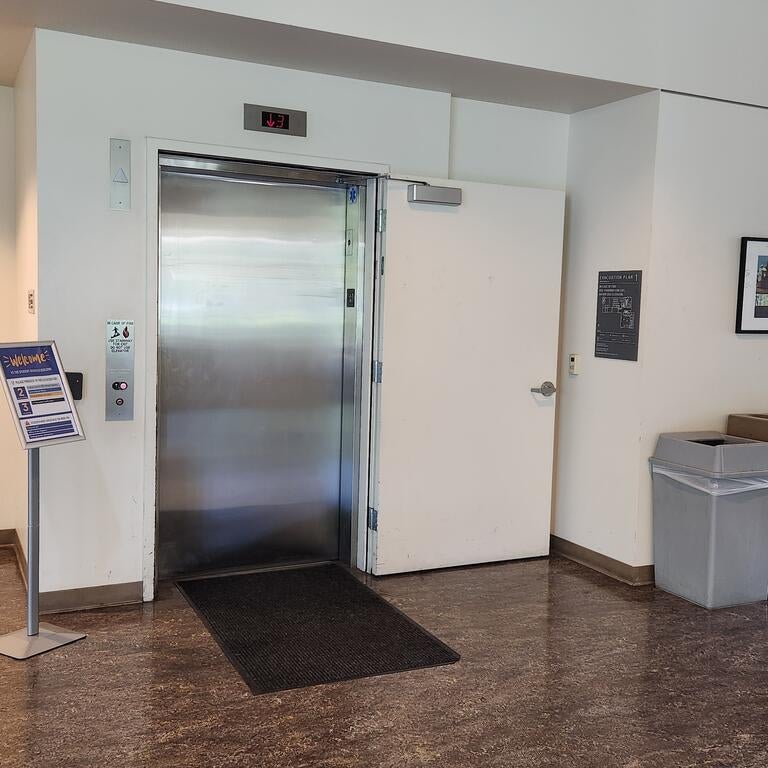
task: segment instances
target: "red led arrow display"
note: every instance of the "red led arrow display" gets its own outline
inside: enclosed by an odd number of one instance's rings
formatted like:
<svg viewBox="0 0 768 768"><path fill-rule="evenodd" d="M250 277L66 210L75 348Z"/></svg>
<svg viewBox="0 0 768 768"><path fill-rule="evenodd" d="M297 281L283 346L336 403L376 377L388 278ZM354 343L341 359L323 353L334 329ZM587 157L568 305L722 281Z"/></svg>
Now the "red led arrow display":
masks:
<svg viewBox="0 0 768 768"><path fill-rule="evenodd" d="M289 114L276 112L262 111L262 116L261 123L263 127L280 130L289 130Z"/></svg>

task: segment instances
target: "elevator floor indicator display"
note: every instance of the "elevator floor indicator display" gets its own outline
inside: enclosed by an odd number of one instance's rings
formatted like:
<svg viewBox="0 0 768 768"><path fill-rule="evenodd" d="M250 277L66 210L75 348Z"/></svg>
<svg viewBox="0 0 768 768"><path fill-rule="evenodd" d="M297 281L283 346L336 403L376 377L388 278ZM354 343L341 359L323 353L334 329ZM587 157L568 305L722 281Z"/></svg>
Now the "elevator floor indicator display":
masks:
<svg viewBox="0 0 768 768"><path fill-rule="evenodd" d="M0 368L3 386L22 445L26 450L48 444L84 439L84 435L62 365L54 342L34 342L26 344L14 343L0 345Z"/></svg>

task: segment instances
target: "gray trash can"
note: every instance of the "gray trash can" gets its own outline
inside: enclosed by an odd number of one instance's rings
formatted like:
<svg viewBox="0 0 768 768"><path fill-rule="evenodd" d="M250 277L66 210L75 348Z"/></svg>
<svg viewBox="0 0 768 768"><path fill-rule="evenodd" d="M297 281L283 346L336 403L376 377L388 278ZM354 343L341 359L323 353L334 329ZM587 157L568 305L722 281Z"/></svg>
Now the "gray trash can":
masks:
<svg viewBox="0 0 768 768"><path fill-rule="evenodd" d="M654 457L650 460L653 479L653 536L656 586L707 608L716 608L767 600L768 596L768 443L711 432L661 434L658 440Z"/></svg>

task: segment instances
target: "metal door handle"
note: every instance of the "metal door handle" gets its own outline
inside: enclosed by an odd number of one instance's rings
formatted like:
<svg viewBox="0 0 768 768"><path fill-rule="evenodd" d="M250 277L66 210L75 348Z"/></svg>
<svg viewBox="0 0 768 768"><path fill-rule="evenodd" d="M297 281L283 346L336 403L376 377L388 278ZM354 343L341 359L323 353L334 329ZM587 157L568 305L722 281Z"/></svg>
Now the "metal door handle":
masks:
<svg viewBox="0 0 768 768"><path fill-rule="evenodd" d="M556 392L556 386L550 381L544 381L539 387L535 387L530 390L533 393L540 394L545 397L549 397Z"/></svg>

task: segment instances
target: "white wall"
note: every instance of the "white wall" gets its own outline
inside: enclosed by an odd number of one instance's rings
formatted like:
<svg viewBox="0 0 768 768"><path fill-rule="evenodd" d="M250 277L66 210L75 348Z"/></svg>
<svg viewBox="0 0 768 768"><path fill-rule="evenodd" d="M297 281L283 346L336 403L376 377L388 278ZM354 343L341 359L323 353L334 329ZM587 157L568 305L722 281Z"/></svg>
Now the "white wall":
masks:
<svg viewBox="0 0 768 768"><path fill-rule="evenodd" d="M450 174L452 178L474 181L557 189L565 189L568 144L569 116L564 114L454 98L451 111L451 157Z"/></svg>
<svg viewBox="0 0 768 768"><path fill-rule="evenodd" d="M79 406L87 441L51 449L41 467L42 591L139 580L141 576L141 539L144 493L144 365L147 268L146 261L145 138L159 137L217 145L297 152L308 155L390 162L396 169L444 175L447 169L449 96L259 66L44 31L38 33L39 177L39 333L56 339L67 368L86 372L86 397ZM111 317L132 318L137 324L135 421L104 422L104 322ZM243 102L306 107L310 114L308 139L245 132L242 127ZM133 204L131 212L112 212L108 206L108 140L111 135L132 140ZM419 114L418 127L404 125L398 114ZM352 113L348 124L336 115Z"/></svg>
<svg viewBox="0 0 768 768"><path fill-rule="evenodd" d="M569 221L562 351L582 353L582 375L568 377L566 357L561 372L559 463L554 531L557 535L634 566L653 563L651 489L648 461L660 432L724 428L727 413L765 411L768 406L765 378L768 371L768 340L734 334L740 238L747 235L768 237L765 185L768 163L764 143L768 130L767 110L667 94L647 95L572 116L568 171ZM597 270L641 267L644 271L639 363L594 359L593 355Z"/></svg>
<svg viewBox="0 0 768 768"><path fill-rule="evenodd" d="M662 93L654 199L652 264L647 287L648 311L640 452L643 460L652 453L659 432L698 429L723 430L729 412L766 412L768 408L768 337L734 334L741 236L768 237L768 207L767 203L768 153L764 147L768 132L768 111ZM646 466L642 467L639 503L638 551L643 562L652 562L650 480Z"/></svg>
<svg viewBox="0 0 768 768"><path fill-rule="evenodd" d="M14 302L16 325L14 333L17 340L37 340L37 316L27 312L27 290L37 290L38 203L37 194L37 101L36 78L36 43L33 37L20 67L14 89L15 137L15 193L16 237ZM12 505L15 510L16 527L23 548L26 553L26 501L27 497L26 454L16 445L3 455L3 461L7 460L12 468L10 472L14 480L8 493L16 500Z"/></svg>
<svg viewBox="0 0 768 768"><path fill-rule="evenodd" d="M382 4L362 3L357 0L336 0L332 3L288 2L281 0L165 0L175 4L477 58L747 102L768 104L768 72L764 65L764 33L768 25L768 5L762 0L595 0L478 0L472 3L446 3L442 0L391 0Z"/></svg>
<svg viewBox="0 0 768 768"><path fill-rule="evenodd" d="M14 90L15 122L16 180L16 309L17 323L16 334L19 339L37 340L37 315L27 312L27 290L37 290L38 206L37 158L37 135L38 125L36 40L34 35L18 72Z"/></svg>
<svg viewBox="0 0 768 768"><path fill-rule="evenodd" d="M67 368L86 372L86 395L79 408L87 437L86 442L58 447L43 455L41 497L42 590L49 590L138 581L141 577L143 503L145 332L147 272L146 141L150 137L248 149L270 150L391 165L393 173L447 177L451 151L462 170L472 170L471 149L466 140L450 141L450 95L300 72L51 32L37 31L39 262L39 336L56 338ZM111 317L133 318L137 321L136 396L135 421L104 423L104 321ZM242 102L296 106L309 110L309 137L305 139L246 132L242 129ZM108 210L108 138L113 136L132 140L133 206L129 213ZM554 131L555 154L562 153L562 136ZM509 175L520 175L510 163ZM404 123L403 113L416 118Z"/></svg>
<svg viewBox="0 0 768 768"><path fill-rule="evenodd" d="M19 308L18 295L16 284L16 260L15 139L14 95L13 88L0 87L0 342L14 341L17 332ZM24 457L9 410L6 406L4 397L0 396L0 486L0 530L18 529L18 533L23 536L24 493Z"/></svg>
<svg viewBox="0 0 768 768"><path fill-rule="evenodd" d="M643 374L651 338L645 304L641 309L641 342L638 362L594 358L597 277L600 270L642 269L646 280L650 261L653 192L659 96L656 92L571 115L568 172L564 309L562 321L556 496L553 532L560 537L635 566L647 562L638 550L637 531L640 436L642 426ZM580 353L583 372L577 376L569 376L567 354ZM649 289L644 285L643 298L646 305Z"/></svg>
<svg viewBox="0 0 768 768"><path fill-rule="evenodd" d="M26 58L16 86L18 301L35 285L39 234L39 336L57 338L68 367L86 371L86 398L80 405L88 441L43 452L43 590L140 580L143 497L143 391L147 270L146 139L152 137L390 164L396 173L561 187L566 117L452 99L446 94L373 84L43 31ZM764 234L765 111L653 93L574 115L570 120L567 180L569 202L562 351L582 354L582 375L560 374L560 428L554 533L632 565L651 563L648 458L659 430L720 427L728 411L764 409L760 374L767 360L761 338L738 338L732 333L739 236ZM640 357L637 363L593 358L597 271L623 268L644 270ZM138 324L136 420L129 424L103 422L103 323L110 316L133 317ZM241 127L243 101L308 106L311 116L309 139L245 133ZM110 135L133 140L133 209L119 214L108 210L107 156ZM37 337L37 318L20 312L18 334ZM702 265L692 300L689 267ZM402 113L418 115L418 121L402 125ZM354 104L352 122L339 118Z"/></svg>
<svg viewBox="0 0 768 768"><path fill-rule="evenodd" d="M0 341L11 340L15 332L16 324L15 299L16 295L15 286L15 148L14 93L12 88L0 86Z"/></svg>
<svg viewBox="0 0 768 768"><path fill-rule="evenodd" d="M37 338L35 317L29 314L26 307L26 289L36 287L37 231L36 211L35 120L35 50L33 41L20 67L16 88L0 88L0 341ZM16 529L26 552L26 454L21 447L5 402L0 404L0 486L3 490L0 500L0 529Z"/></svg>

